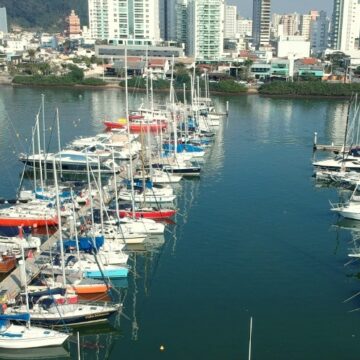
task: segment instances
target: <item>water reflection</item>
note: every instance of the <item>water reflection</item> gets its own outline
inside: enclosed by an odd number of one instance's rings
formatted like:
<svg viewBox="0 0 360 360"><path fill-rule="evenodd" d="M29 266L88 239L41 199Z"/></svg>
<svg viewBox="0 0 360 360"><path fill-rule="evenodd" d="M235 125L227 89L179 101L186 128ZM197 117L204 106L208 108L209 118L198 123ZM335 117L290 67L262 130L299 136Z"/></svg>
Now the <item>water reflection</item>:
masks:
<svg viewBox="0 0 360 360"><path fill-rule="evenodd" d="M114 345L118 339L123 336L121 331L118 326L114 327L109 323L106 322L99 324L95 327L87 327L79 328L79 335L75 329L73 336L68 341L70 354L72 358L101 360L108 359L111 355ZM118 325L119 321L115 320L114 323ZM119 314L115 317L119 318L122 314ZM80 356L78 356L79 348L80 350Z"/></svg>
<svg viewBox="0 0 360 360"><path fill-rule="evenodd" d="M348 109L348 102L334 102L332 105L327 107L326 112L326 118L327 120L325 126L325 134L322 134L322 136L325 136L328 142L336 144L342 144L344 140L345 128L346 121Z"/></svg>
<svg viewBox="0 0 360 360"><path fill-rule="evenodd" d="M57 360L64 359L70 359L70 352L62 346L56 346L54 347L48 347L33 349L0 349L0 359L59 359Z"/></svg>

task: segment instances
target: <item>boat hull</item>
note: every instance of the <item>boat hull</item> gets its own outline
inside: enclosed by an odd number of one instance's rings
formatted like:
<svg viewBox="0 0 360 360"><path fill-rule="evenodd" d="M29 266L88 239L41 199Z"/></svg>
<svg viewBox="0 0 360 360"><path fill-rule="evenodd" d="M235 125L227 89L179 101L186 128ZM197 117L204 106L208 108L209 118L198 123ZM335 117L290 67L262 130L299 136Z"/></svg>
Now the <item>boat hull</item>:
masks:
<svg viewBox="0 0 360 360"><path fill-rule="evenodd" d="M12 324L8 329L0 334L0 349L28 349L41 347L56 346L62 345L69 335L51 330L34 327L26 328L26 326Z"/></svg>
<svg viewBox="0 0 360 360"><path fill-rule="evenodd" d="M117 128L115 129L121 128L125 128L126 126L126 122L125 124L123 123L118 122L104 121L104 124L107 129L112 129Z"/></svg>
<svg viewBox="0 0 360 360"><path fill-rule="evenodd" d="M134 214L136 219L141 219L139 218L156 219L166 219L171 217L175 215L176 214L176 210L166 210L162 211L158 210L150 211L135 211L134 213L130 210L119 210L119 215L121 218L128 217L133 217Z"/></svg>
<svg viewBox="0 0 360 360"><path fill-rule="evenodd" d="M103 279L104 276L110 278L110 279L115 278L123 278L128 276L128 269L126 268L117 268L119 269L114 269L108 270L104 269L103 271L97 270L88 270L84 271L83 275L88 278L99 279Z"/></svg>
<svg viewBox="0 0 360 360"><path fill-rule="evenodd" d="M44 219L34 218L20 218L22 217L17 218L13 217L14 218L8 217L10 218L0 217L0 227L15 227L20 226L27 227L29 226L34 227L55 226L59 223L57 217L53 218Z"/></svg>

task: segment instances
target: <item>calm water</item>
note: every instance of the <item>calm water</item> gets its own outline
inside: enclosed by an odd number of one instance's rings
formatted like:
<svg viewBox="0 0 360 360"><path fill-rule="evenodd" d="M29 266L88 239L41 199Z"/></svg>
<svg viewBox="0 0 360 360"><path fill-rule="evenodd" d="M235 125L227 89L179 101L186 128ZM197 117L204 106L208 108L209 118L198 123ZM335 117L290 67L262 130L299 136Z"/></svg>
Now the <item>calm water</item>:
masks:
<svg viewBox="0 0 360 360"><path fill-rule="evenodd" d="M216 103L224 110L226 101L230 100L230 116L225 122L209 155L200 181L183 181L178 190L180 210L175 225L169 227L163 244L159 243L148 250L133 252L131 256L132 271L127 288L122 289L125 316L112 321L112 326L101 326L80 332L82 359L247 359L249 320L253 317L253 359L358 359L360 348L360 313L350 311L360 307L360 296L344 304L346 299L360 290L357 274L360 265L345 266L352 233L334 226L338 219L330 213L328 200L337 201L337 189L316 187L312 178L312 143L314 130L318 132L321 143L342 142L347 104L336 100L293 100L265 99L257 96L216 98ZM0 197L14 197L22 166L17 160L17 154L30 148L29 138L35 115L40 105L42 91L46 96L46 119L49 139L56 106L60 112L63 144L80 135L90 135L102 131L102 119L122 116L124 112L124 95L119 91L48 90L2 87L0 94L0 165L2 172L0 179ZM131 96L131 108L140 103L143 95ZM72 358L76 359L76 344L73 340L69 346ZM39 359L42 354L34 352Z"/></svg>

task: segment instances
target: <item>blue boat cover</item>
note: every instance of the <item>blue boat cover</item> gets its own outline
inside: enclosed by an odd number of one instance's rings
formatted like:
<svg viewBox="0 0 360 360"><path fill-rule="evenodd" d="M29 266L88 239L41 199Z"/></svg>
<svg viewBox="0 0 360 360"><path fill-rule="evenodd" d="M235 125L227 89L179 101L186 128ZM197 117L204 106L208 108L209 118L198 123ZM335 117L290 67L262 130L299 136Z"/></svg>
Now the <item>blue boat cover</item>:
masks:
<svg viewBox="0 0 360 360"><path fill-rule="evenodd" d="M103 246L104 242L104 236L96 236L95 239L95 243L94 245L93 237L79 237L79 249L85 251L90 251L94 249L98 249ZM74 240L70 239L63 242L65 250L67 248L73 247L71 248L76 248L76 240Z"/></svg>
<svg viewBox="0 0 360 360"><path fill-rule="evenodd" d="M20 313L18 314L7 314L9 315L1 314L0 317L0 321L3 322L12 320L15 321L29 321L30 319L30 314L28 313Z"/></svg>

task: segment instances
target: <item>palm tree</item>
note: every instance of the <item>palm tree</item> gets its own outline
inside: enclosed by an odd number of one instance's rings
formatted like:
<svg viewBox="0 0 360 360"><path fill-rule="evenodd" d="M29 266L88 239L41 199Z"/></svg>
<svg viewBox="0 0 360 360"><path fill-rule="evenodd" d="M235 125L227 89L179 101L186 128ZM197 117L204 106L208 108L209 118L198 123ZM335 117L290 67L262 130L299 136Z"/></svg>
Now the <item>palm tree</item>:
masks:
<svg viewBox="0 0 360 360"><path fill-rule="evenodd" d="M249 72L251 67L253 63L253 60L249 59L246 59L243 63L244 67L245 65L246 72L246 76L245 74L246 80L247 80L249 76Z"/></svg>
<svg viewBox="0 0 360 360"><path fill-rule="evenodd" d="M30 62L34 62L36 55L36 50L31 48L27 51L30 61Z"/></svg>

